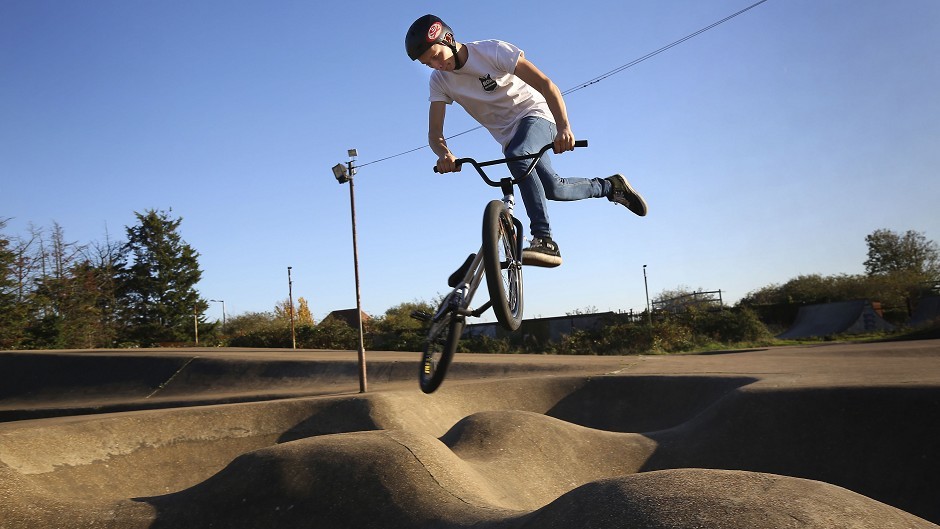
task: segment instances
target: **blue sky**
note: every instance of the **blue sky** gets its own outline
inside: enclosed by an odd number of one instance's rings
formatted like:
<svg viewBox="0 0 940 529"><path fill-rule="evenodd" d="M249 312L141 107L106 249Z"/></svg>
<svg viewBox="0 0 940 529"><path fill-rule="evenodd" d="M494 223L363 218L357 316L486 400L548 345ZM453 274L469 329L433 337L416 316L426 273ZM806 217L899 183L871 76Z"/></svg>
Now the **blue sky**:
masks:
<svg viewBox="0 0 940 529"><path fill-rule="evenodd" d="M363 309L376 315L404 301L431 300L446 290L446 276L478 245L483 206L497 195L470 172L439 176L429 171L435 159L428 148L380 162L370 163L426 144L428 69L406 59L403 34L416 17L432 11L452 25L460 41L500 38L517 44L564 91L675 41L753 3L749 0L580 1L573 10L533 1L397 2L58 0L4 0L0 7L0 217L9 217L6 235L25 235L29 226L62 225L68 240L83 243L122 238L136 211L167 210L182 218L181 236L201 254L203 297L225 300L228 314L270 310L287 296L287 266L292 266L293 297L306 297L317 320L331 310L355 306L348 187L337 185L330 170L352 147L359 150L356 196ZM650 215L641 219L602 199L550 205L553 232L566 262L559 268L526 270L526 317L555 316L580 309L627 310L645 307L642 265L648 265L650 295L679 288L721 290L732 304L750 291L804 274L861 274L866 256L865 236L877 229L914 230L940 241L940 3L935 0L769 0L765 4L630 69L566 97L574 132L592 146L552 159L562 176L604 176L622 171L648 200ZM498 145L481 129L449 141L458 156L498 158ZM457 134L476 126L456 105L448 110L446 133ZM221 318L221 308L214 303L206 317Z"/></svg>

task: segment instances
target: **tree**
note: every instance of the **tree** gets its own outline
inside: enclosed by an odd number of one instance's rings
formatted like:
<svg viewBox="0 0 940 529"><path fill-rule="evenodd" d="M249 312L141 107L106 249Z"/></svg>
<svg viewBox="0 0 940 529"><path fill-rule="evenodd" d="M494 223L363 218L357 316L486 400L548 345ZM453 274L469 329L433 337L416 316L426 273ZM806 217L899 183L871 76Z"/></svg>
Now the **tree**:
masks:
<svg viewBox="0 0 940 529"><path fill-rule="evenodd" d="M283 325L288 326L290 325L292 314L296 314L296 307L291 305L290 299L286 298L276 303L274 310L274 314L278 321L280 321Z"/></svg>
<svg viewBox="0 0 940 529"><path fill-rule="evenodd" d="M23 304L19 303L18 294L19 283L16 272L17 253L11 248L11 240L0 232L0 349L14 348L20 343L24 320L24 316L22 310ZM5 227L7 219L0 219L0 231Z"/></svg>
<svg viewBox="0 0 940 529"><path fill-rule="evenodd" d="M299 297L296 304L292 307L290 300L286 298L275 305L274 310L274 314L278 319L283 321L285 325L289 325L291 316L293 315L295 325L306 325L313 326L315 322L309 307L308 303L304 297Z"/></svg>
<svg viewBox="0 0 940 529"><path fill-rule="evenodd" d="M888 229L878 229L865 238L868 248L868 258L864 264L868 276L887 275L898 272L907 272L923 276L925 281L936 281L940 276L940 252L935 242L928 240L924 234L910 230L902 235Z"/></svg>
<svg viewBox="0 0 940 529"><path fill-rule="evenodd" d="M160 342L187 341L193 338L193 314L202 314L208 306L195 289L202 273L198 265L198 253L181 238L179 231L182 218L170 219L168 212L149 210L142 214L135 212L139 224L126 228L127 240L123 248L129 262L120 272L120 288L119 295L126 339L142 345L149 345Z"/></svg>
<svg viewBox="0 0 940 529"><path fill-rule="evenodd" d="M71 333L69 326L80 328L80 332L86 332L88 311L75 289L79 281L74 280L73 268L82 249L77 243L66 241L64 229L55 221L48 237L40 230L34 230L34 236L39 241L38 253L34 255L34 261L39 262L39 275L33 279L34 287L30 301L30 346L42 348L77 347L87 347L87 339L74 344L62 335Z"/></svg>
<svg viewBox="0 0 940 529"><path fill-rule="evenodd" d="M87 261L83 261L70 268L68 277L57 286L59 297L56 304L57 316L53 346L63 348L93 348L111 345L112 337L108 331L102 324L103 319L99 301L101 289L99 275L93 266Z"/></svg>
<svg viewBox="0 0 940 529"><path fill-rule="evenodd" d="M30 235L29 239L17 238L10 240L13 257L11 268L16 302L26 305L31 294L29 287L37 277L41 259L36 258L34 247L38 245L42 235L40 230L30 225Z"/></svg>
<svg viewBox="0 0 940 529"><path fill-rule="evenodd" d="M298 297L298 304L299 306L296 312L298 325L315 325L315 321L309 307L307 300L303 297Z"/></svg>
<svg viewBox="0 0 940 529"><path fill-rule="evenodd" d="M383 350L418 351L422 349L427 332L427 324L410 316L416 311L433 314L435 306L427 302L415 300L416 301L402 303L388 309L383 316L372 321L369 325L374 343L373 347Z"/></svg>
<svg viewBox="0 0 940 529"><path fill-rule="evenodd" d="M880 290L885 293L883 300L897 308L903 307L909 316L916 301L937 286L940 281L940 252L935 242L928 240L924 234L910 230L902 235L887 229L880 229L867 236L868 258L864 264L869 278L880 283Z"/></svg>
<svg viewBox="0 0 940 529"><path fill-rule="evenodd" d="M85 288L94 291L94 311L98 317L94 334L97 347L110 347L115 345L119 323L119 312L118 291L120 278L119 273L125 268L126 254L123 250L123 244L112 240L106 229L104 243L95 242L84 247L83 260L72 274L77 278L82 277Z"/></svg>

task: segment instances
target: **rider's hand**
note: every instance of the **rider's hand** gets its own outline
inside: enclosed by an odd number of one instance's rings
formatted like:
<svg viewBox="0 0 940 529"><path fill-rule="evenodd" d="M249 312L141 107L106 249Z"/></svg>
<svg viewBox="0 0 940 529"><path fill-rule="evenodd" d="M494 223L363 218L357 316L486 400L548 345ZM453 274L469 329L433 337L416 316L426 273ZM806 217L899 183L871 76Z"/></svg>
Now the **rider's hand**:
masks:
<svg viewBox="0 0 940 529"><path fill-rule="evenodd" d="M437 169L439 173L443 173L454 172L460 171L460 166L456 164L456 157L452 153L448 152L448 153L438 158Z"/></svg>
<svg viewBox="0 0 940 529"><path fill-rule="evenodd" d="M567 151L573 150L575 145L575 137L570 128L565 127L559 130L556 135L553 144L553 151L557 154Z"/></svg>

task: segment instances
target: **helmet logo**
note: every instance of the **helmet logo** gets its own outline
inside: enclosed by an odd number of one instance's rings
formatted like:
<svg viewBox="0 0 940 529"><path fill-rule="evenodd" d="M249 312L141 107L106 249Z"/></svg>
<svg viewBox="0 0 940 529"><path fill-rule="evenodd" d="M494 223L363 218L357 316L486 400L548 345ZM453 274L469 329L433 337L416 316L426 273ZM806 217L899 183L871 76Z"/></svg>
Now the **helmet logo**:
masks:
<svg viewBox="0 0 940 529"><path fill-rule="evenodd" d="M429 29L427 34L427 38L429 42L437 41L441 34L443 28L441 22L438 21L432 24Z"/></svg>

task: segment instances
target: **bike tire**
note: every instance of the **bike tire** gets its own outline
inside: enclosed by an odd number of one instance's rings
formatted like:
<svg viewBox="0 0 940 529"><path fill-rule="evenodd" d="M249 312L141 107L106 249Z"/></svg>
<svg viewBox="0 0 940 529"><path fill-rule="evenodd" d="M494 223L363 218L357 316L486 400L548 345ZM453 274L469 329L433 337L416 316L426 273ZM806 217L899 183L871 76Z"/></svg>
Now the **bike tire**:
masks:
<svg viewBox="0 0 940 529"><path fill-rule="evenodd" d="M454 310L448 310L439 321L432 322L428 335L420 365L419 378L420 387L423 392L429 394L435 391L442 383L457 347L465 324L465 317L456 314ZM448 299L443 302L448 304Z"/></svg>
<svg viewBox="0 0 940 529"><path fill-rule="evenodd" d="M508 330L515 331L521 326L523 311L523 288L521 255L517 255L519 246L518 239L521 235L518 231L513 218L502 201L493 200L486 207L483 220L483 266L492 305L497 320Z"/></svg>

